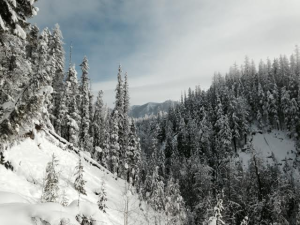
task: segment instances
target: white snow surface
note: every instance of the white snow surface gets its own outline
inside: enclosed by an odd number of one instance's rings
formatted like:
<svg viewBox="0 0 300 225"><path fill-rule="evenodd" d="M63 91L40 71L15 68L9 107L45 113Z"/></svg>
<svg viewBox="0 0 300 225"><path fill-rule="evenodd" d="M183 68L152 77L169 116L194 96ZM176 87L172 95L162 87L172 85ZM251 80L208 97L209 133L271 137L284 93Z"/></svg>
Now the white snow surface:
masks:
<svg viewBox="0 0 300 225"><path fill-rule="evenodd" d="M43 131L39 131L36 136L35 140L28 138L10 149L5 151L5 159L11 163L14 169L13 171L7 169L0 164L0 225L35 225L37 220L41 220L46 221L52 225L59 225L62 219L70 220L70 224L79 224L74 217L79 214L93 218L93 225L118 225L124 223L124 215L123 211L124 205L125 182L121 179L116 180L114 176L104 168L99 169L88 162L97 163L89 158L89 154L82 153L82 156L90 161L83 160L84 171L84 179L87 181L85 187L87 195L80 195L80 203L78 208L78 194L73 185L75 178L75 167L78 162L78 156L75 152L63 149L57 140L48 136ZM41 198L46 166L51 159L53 152L59 161L58 167L60 182L60 202L62 199L64 191L69 201L69 206L65 207L58 203L41 203ZM161 217L156 213L143 202L138 201L138 196L133 189L129 199L129 224L154 224L155 217ZM107 207L106 214L99 210L97 204L98 197L96 194L101 187L102 180L104 180L108 199L106 203ZM147 218L151 221L146 223Z"/></svg>
<svg viewBox="0 0 300 225"><path fill-rule="evenodd" d="M269 133L265 133L261 132L254 128L255 133L252 137L252 144L255 152L240 152L239 155L242 161L244 166L247 167L249 161L252 157L252 153L263 159L267 163L272 163L273 159L271 157L273 153L278 163L284 165L286 159L290 165L295 160L296 156L296 152L295 143L293 139L289 138L286 132L278 130L273 130Z"/></svg>

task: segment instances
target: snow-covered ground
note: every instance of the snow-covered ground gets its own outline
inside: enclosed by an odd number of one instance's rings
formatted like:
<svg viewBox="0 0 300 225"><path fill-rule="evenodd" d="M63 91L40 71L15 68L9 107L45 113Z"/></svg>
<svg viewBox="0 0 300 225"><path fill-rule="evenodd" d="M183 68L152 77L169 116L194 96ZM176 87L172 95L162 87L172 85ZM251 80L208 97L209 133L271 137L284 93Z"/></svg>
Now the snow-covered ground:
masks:
<svg viewBox="0 0 300 225"><path fill-rule="evenodd" d="M78 224L75 219L76 215L82 214L88 217L91 216L94 220L93 225L98 224L115 225L124 224L124 216L125 182L121 179L116 180L112 174L105 169L95 167L85 160L83 162L85 172L83 178L87 181L86 186L87 195L80 195L80 205L78 208L78 194L73 185L75 179L74 175L79 156L75 152L68 150L64 150L59 146L59 142L53 138L51 139L41 132L36 135L35 140L28 138L5 152L5 160L9 161L13 167L13 171L7 169L0 164L0 225L22 225L43 224L36 222L40 220L47 221L52 225L56 225L60 224L63 218L69 219L70 224ZM59 170L61 200L63 197L63 191L69 202L69 206L65 207L57 203L40 203L43 187L46 165L51 159L53 153L59 161L58 172ZM155 217L159 217L159 215L153 212L144 202L139 202L136 192L126 192L129 200L129 224L154 224ZM107 195L107 207L106 213L101 212L97 206L98 197L96 194L100 187L104 179ZM92 160L88 157L85 153L85 158Z"/></svg>
<svg viewBox="0 0 300 225"><path fill-rule="evenodd" d="M290 139L285 131L273 130L269 133L263 133L254 128L254 132L249 138L252 145L254 149L254 152L240 152L239 155L243 162L244 166L248 166L248 163L251 158L253 153L264 160L265 162L270 163L273 161L272 157L274 156L277 161L279 165L284 165L286 159L289 164L293 163L296 157L296 153L295 144L294 140Z"/></svg>

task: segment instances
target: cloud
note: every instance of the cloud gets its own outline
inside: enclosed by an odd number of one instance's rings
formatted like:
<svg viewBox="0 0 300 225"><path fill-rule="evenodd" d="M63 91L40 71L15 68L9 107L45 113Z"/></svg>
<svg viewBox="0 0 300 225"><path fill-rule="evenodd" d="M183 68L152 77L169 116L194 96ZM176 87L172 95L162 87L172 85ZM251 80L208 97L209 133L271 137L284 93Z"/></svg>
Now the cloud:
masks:
<svg viewBox="0 0 300 225"><path fill-rule="evenodd" d="M128 72L129 76L131 100L131 104L140 104L150 101L162 101L168 99L179 100L181 90L200 84L203 89L208 88L215 70L224 74L234 62L243 63L246 54L257 62L261 59L272 58L282 54L290 54L300 39L299 21L300 17L298 10L300 6L300 2L296 0L285 1L277 0L245 0L241 1L231 0L222 1L200 0L190 0L186 1L178 0L85 0L53 0L51 1L39 1L40 15L34 19L41 27L50 26L57 22L61 25L66 43L74 42L74 61L79 64L84 55L88 56L90 64L90 74L93 81L93 91L104 89L108 105L112 106L118 65L120 62L123 66L123 70Z"/></svg>

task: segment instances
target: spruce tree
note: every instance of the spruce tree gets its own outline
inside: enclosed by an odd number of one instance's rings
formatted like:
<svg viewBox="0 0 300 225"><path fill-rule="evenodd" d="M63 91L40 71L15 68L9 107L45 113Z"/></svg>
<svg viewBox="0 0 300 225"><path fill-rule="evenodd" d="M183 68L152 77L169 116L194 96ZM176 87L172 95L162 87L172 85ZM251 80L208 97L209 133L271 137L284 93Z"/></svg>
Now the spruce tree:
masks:
<svg viewBox="0 0 300 225"><path fill-rule="evenodd" d="M123 120L122 124L123 130L122 135L123 133L122 144L121 149L123 149L122 154L122 172L124 177L126 177L128 172L128 161L126 153L128 148L129 141L129 137L130 127L128 114L130 105L129 100L129 95L128 80L127 73L125 73L125 78L123 86L123 97L124 101L123 106Z"/></svg>
<svg viewBox="0 0 300 225"><path fill-rule="evenodd" d="M139 143L139 140L137 136L134 121L131 122L131 123L127 150L125 155L126 159L126 163L128 168L127 176L126 177L128 182L132 183L130 184L134 184L137 182L139 170L140 159L141 155L141 151Z"/></svg>
<svg viewBox="0 0 300 225"><path fill-rule="evenodd" d="M118 133L119 129L118 123L119 125L118 115L118 111L116 110L114 110L111 118L110 131L110 157L109 155L110 160L109 165L110 163L110 171L115 175L116 179L119 172L119 166L120 154L119 135L118 137L119 131Z"/></svg>
<svg viewBox="0 0 300 225"><path fill-rule="evenodd" d="M80 122L80 114L78 106L78 100L79 96L78 91L78 87L77 74L75 68L75 66L70 66L69 70L67 74L67 78L65 84L65 90L63 103L67 104L66 105L67 112L64 112L64 107L62 112L65 113L64 116L63 120L65 123L62 129L62 136L77 147L79 146L79 134L80 128L78 123Z"/></svg>
<svg viewBox="0 0 300 225"><path fill-rule="evenodd" d="M103 149L104 149L105 135L105 114L105 110L103 102L103 91L99 91L98 94L95 104L95 110L92 122L93 136L93 143L94 147L98 146L99 147Z"/></svg>
<svg viewBox="0 0 300 225"><path fill-rule="evenodd" d="M35 1L37 0L18 0L12 1L8 0L4 0L0 2L1 13L0 16L0 30L3 32L8 32L16 35L23 39L27 38L26 37L26 33L25 30L28 26L29 24L26 20L37 14L38 10L39 9L34 6Z"/></svg>
<svg viewBox="0 0 300 225"><path fill-rule="evenodd" d="M167 218L167 224L174 225L179 224L177 225L183 224L186 215L185 214L185 208L183 199L180 193L179 186L179 185L176 181L175 183L172 177L168 180L166 187L165 194L166 201L165 206L165 211Z"/></svg>
<svg viewBox="0 0 300 225"><path fill-rule="evenodd" d="M50 53L52 56L54 71L54 78L52 84L53 89L52 100L53 108L52 110L51 121L57 133L60 133L61 127L62 122L59 117L60 106L62 99L64 88L64 73L65 53L63 47L63 38L62 33L58 24L56 24L54 29L53 30L52 35L49 46L50 48Z"/></svg>
<svg viewBox="0 0 300 225"><path fill-rule="evenodd" d="M164 183L158 173L158 167L156 167L151 177L150 185L149 189L150 193L146 194L146 199L153 208L154 209L157 211L163 211L165 206L165 200Z"/></svg>
<svg viewBox="0 0 300 225"><path fill-rule="evenodd" d="M80 197L80 194L86 195L85 184L86 182L83 177L84 171L83 167L82 162L81 156L79 156L79 158L77 166L75 168L76 172L75 173L75 177L74 187L78 192Z"/></svg>
<svg viewBox="0 0 300 225"><path fill-rule="evenodd" d="M45 185L43 190L42 201L43 202L56 202L58 201L59 193L59 185L58 171L57 173L56 168L58 165L58 161L53 153L52 158L52 159L47 165L46 170Z"/></svg>
<svg viewBox="0 0 300 225"><path fill-rule="evenodd" d="M103 181L102 180L100 192L98 194L98 202L97 200L98 207L102 212L106 213L107 206L106 205L107 200L107 196L105 188L105 182Z"/></svg>
<svg viewBox="0 0 300 225"><path fill-rule="evenodd" d="M118 176L124 176L124 160L123 162L125 152L124 145L125 145L124 122L124 86L122 78L122 72L121 65L119 65L118 73L117 80L118 78L117 85L115 91L116 91L115 102L115 116L117 120L118 126L118 142L119 146L118 155L118 173L117 171Z"/></svg>
<svg viewBox="0 0 300 225"><path fill-rule="evenodd" d="M90 97L89 86L88 69L89 69L88 65L88 61L86 57L85 56L81 65L80 64L82 72L80 91L81 102L80 109L80 118L81 116L80 131L79 136L80 140L80 144L81 148L91 153L93 152L90 134L89 132L90 130Z"/></svg>

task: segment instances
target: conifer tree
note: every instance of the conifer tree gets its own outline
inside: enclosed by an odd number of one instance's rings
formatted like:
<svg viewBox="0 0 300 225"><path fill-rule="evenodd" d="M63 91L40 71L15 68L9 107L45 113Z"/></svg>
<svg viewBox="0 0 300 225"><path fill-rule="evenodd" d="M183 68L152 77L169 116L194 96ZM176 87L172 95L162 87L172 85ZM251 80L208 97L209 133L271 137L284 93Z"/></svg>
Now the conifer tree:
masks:
<svg viewBox="0 0 300 225"><path fill-rule="evenodd" d="M82 72L80 91L81 102L80 111L81 122L80 125L80 134L79 132L80 144L81 148L92 153L93 152L90 134L89 132L90 130L90 97L89 86L88 69L89 69L88 65L88 61L86 57L85 56L81 65L80 64Z"/></svg>
<svg viewBox="0 0 300 225"><path fill-rule="evenodd" d="M119 146L118 155L118 173L117 171L118 176L124 176L124 160L123 162L125 151L124 147L125 147L124 120L124 86L122 78L122 73L121 64L120 66L119 64L117 80L118 78L117 85L115 91L116 91L115 102L115 113L118 115L115 115L117 120L118 126L118 142Z"/></svg>
<svg viewBox="0 0 300 225"><path fill-rule="evenodd" d="M65 190L64 190L62 194L62 196L61 205L65 207L68 206L69 202L69 199L67 197Z"/></svg>
<svg viewBox="0 0 300 225"><path fill-rule="evenodd" d="M119 172L119 163L120 151L119 138L118 134L119 128L118 123L119 125L118 115L118 111L116 110L114 110L112 115L110 127L110 170L117 178L117 176Z"/></svg>
<svg viewBox="0 0 300 225"><path fill-rule="evenodd" d="M52 65L50 64L49 66L49 61L51 64L50 56L49 43L50 31L46 27L41 34L39 38L37 51L38 57L37 61L38 61L37 65L36 78L34 81L34 86L35 84L36 88L40 88L42 85L46 85L50 88L54 76L55 75L51 73L51 69ZM48 123L50 118L48 111L45 107L42 111L42 120L46 123L47 123L48 128L52 128L52 126ZM47 108L52 108L50 107L51 103L51 95L49 94L45 96L44 101L45 105L49 106ZM52 91L52 86L51 88L51 93Z"/></svg>
<svg viewBox="0 0 300 225"><path fill-rule="evenodd" d="M64 73L65 53L63 47L63 38L62 33L58 24L56 24L54 29L53 30L51 39L49 44L50 49L50 53L52 57L52 60L54 72L54 78L52 84L53 89L52 100L53 107L52 111L52 115L51 121L56 131L56 132L60 132L61 128L61 125L62 121L60 121L59 114L60 106L62 99L64 89Z"/></svg>
<svg viewBox="0 0 300 225"><path fill-rule="evenodd" d="M65 84L65 91L64 96L65 100L62 102L66 103L67 113L64 114L65 118L62 120L65 122L64 127L64 131L62 132L62 136L72 143L77 147L79 146L79 134L80 128L78 123L80 120L80 114L78 106L78 87L77 74L75 68L75 66L70 66Z"/></svg>
<svg viewBox="0 0 300 225"><path fill-rule="evenodd" d="M102 212L106 213L107 205L106 207L107 196L105 188L105 182L103 181L102 180L100 192L98 193L99 197L98 195L98 202L97 200L98 207Z"/></svg>
<svg viewBox="0 0 300 225"><path fill-rule="evenodd" d="M36 121L42 126L51 127L48 120L47 101L52 91L50 85L52 81L52 77L48 75L46 69L36 66L40 61L44 66L48 56L47 47L46 36L41 35L38 40L36 35L25 40L12 33L16 26L23 21L25 26L28 13L32 8L33 1L27 5L28 2L18 2L17 6L12 7L12 11L5 15L2 13L10 7L12 3L7 1L0 2L1 9L1 17L7 22L15 9L19 12L14 16L21 19L15 24L10 24L12 27L6 29L0 36L0 58L1 62L0 87L0 140L0 150L5 142L10 140L15 141L16 135L23 134L33 129L35 125L32 120ZM27 47L27 40L30 46L35 46L34 59L29 57L30 50ZM25 10L24 6L31 6ZM9 107L2 107L6 105Z"/></svg>
<svg viewBox="0 0 300 225"><path fill-rule="evenodd" d="M79 158L77 166L75 168L76 172L75 173L75 177L74 187L78 192L80 197L80 194L86 195L85 184L86 182L83 177L84 170L83 168L81 156L79 156Z"/></svg>
<svg viewBox="0 0 300 225"><path fill-rule="evenodd" d="M164 183L158 173L158 168L157 166L153 172L151 179L150 193L147 195L149 195L146 200L147 200L152 207L157 211L163 211L165 206L165 200L164 187Z"/></svg>
<svg viewBox="0 0 300 225"><path fill-rule="evenodd" d="M34 2L35 4L36 0L17 0L13 1L7 0L3 0L0 4L1 11L0 18L0 30L3 32L9 32L18 36L25 40L26 36L26 32L23 30L28 27L29 23L28 25L27 19L37 14L38 10L38 8L34 7Z"/></svg>
<svg viewBox="0 0 300 225"><path fill-rule="evenodd" d="M58 201L59 193L59 188L58 183L59 185L58 171L57 173L56 168L58 165L58 161L53 153L51 162L48 163L46 169L45 185L43 190L42 201L45 202L56 202Z"/></svg>
<svg viewBox="0 0 300 225"><path fill-rule="evenodd" d="M232 135L231 130L229 126L229 123L228 116L223 114L222 105L223 104L219 103L218 108L217 114L217 118L218 118L215 124L216 134L216 147L218 152L222 155L224 155L223 157L229 154L230 154L231 146Z"/></svg>
<svg viewBox="0 0 300 225"><path fill-rule="evenodd" d="M128 172L128 161L126 152L127 152L129 141L129 137L130 127L128 114L130 105L129 104L129 95L128 82L127 73L126 71L125 75L123 87L123 97L124 101L123 106L123 119L122 124L123 130L122 134L123 134L122 142L119 144L122 144L121 149L123 150L122 153L122 172L124 177L126 177Z"/></svg>
<svg viewBox="0 0 300 225"><path fill-rule="evenodd" d="M137 182L139 170L140 159L141 155L141 151L138 137L137 137L135 125L133 120L131 123L129 137L128 141L128 145L125 157L126 157L126 163L128 168L127 177L126 177L128 182L131 184L135 184Z"/></svg>
<svg viewBox="0 0 300 225"><path fill-rule="evenodd" d="M167 224L173 225L178 224L183 224L186 215L185 214L185 208L183 199L180 193L179 186L179 185L176 181L175 183L172 177L168 180L166 187L165 194L166 201L165 206L165 211L167 218Z"/></svg>
<svg viewBox="0 0 300 225"><path fill-rule="evenodd" d="M91 126L92 126L93 140L93 146L95 147L97 146L103 149L104 149L104 145L106 132L105 115L105 110L103 102L103 91L99 91L98 94L95 105L95 110Z"/></svg>

